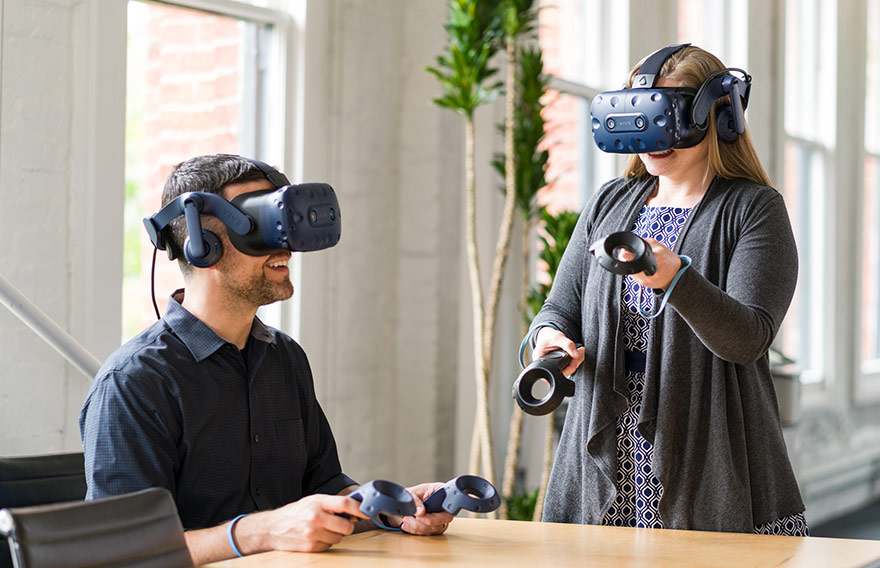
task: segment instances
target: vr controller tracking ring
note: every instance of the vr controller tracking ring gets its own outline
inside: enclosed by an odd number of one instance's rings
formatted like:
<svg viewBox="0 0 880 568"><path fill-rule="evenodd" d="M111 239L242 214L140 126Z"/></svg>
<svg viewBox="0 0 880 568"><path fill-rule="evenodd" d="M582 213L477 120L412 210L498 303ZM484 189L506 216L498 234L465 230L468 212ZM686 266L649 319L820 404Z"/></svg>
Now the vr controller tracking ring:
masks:
<svg viewBox="0 0 880 568"><path fill-rule="evenodd" d="M442 488L437 490L428 497L424 502L427 514L445 511L455 516L462 509L479 513L486 513L494 511L500 506L501 500L496 488L487 480L481 477L473 475L462 475L448 481Z"/></svg>
<svg viewBox="0 0 880 568"><path fill-rule="evenodd" d="M619 231L611 234L590 246L589 251L595 255L600 266L613 273L623 275L644 272L649 276L653 275L656 271L658 266L650 247L646 241L636 234L626 231ZM635 255L630 261L623 260L620 256L625 251Z"/></svg>
<svg viewBox="0 0 880 568"><path fill-rule="evenodd" d="M556 349L545 354L528 365L520 374L515 381L513 387L513 395L521 409L528 414L538 416L548 414L557 408L565 398L574 394L575 388L574 382L562 374L562 369L570 363L571 357L561 349ZM549 392L539 399L533 395L532 391L535 384L542 380L546 381L549 385Z"/></svg>

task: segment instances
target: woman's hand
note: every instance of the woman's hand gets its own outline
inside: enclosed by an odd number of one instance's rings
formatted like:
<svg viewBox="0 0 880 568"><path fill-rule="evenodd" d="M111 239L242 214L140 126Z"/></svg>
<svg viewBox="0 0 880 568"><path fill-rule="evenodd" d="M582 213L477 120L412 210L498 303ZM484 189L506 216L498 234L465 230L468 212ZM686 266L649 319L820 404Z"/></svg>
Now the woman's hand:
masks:
<svg viewBox="0 0 880 568"><path fill-rule="evenodd" d="M658 266L657 270L653 275L648 276L643 272L632 274L631 277L639 284L645 287L664 290L668 287L683 264L682 258L660 242L652 238L644 238L650 247ZM635 256L629 252L625 252L621 254L621 260L626 261L631 261Z"/></svg>
<svg viewBox="0 0 880 568"><path fill-rule="evenodd" d="M407 489L413 497L416 505L416 510L413 516L397 517L388 515L389 522L403 531L414 535L438 535L443 533L454 518L450 513L443 511L432 513L427 513L423 501L436 491L442 488L445 484L438 482L420 484Z"/></svg>
<svg viewBox="0 0 880 568"><path fill-rule="evenodd" d="M545 326L540 328L537 333L535 347L532 353L532 360L536 360L545 354L556 349L561 349L567 353L571 358L570 362L562 371L564 376L571 376L584 360L585 356L585 347L576 348L576 344L559 331L549 326Z"/></svg>

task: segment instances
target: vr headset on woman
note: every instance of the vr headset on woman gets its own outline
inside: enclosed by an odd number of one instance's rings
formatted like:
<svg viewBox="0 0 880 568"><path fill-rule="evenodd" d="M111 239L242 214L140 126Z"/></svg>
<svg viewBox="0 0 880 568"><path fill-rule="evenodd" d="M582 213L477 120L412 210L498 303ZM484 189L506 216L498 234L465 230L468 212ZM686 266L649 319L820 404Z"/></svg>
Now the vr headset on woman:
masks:
<svg viewBox="0 0 880 568"><path fill-rule="evenodd" d="M667 46L649 56L634 78L632 88L601 93L593 99L591 106L592 131L595 143L603 152L628 154L658 152L676 148L688 148L700 143L706 135L711 108L719 98L729 96L731 103L721 106L716 114L716 127L720 140L732 143L745 129L744 112L749 100L751 76L740 68L726 68L711 74L697 90L681 87L655 87L660 70L670 56L690 44ZM742 79L729 73L732 71L742 75Z"/></svg>

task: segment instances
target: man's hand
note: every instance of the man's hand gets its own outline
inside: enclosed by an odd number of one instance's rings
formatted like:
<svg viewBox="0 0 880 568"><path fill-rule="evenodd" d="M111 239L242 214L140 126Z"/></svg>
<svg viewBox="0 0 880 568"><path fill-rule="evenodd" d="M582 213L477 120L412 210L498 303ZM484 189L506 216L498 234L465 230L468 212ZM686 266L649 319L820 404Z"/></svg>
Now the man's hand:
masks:
<svg viewBox="0 0 880 568"><path fill-rule="evenodd" d="M355 519L339 516L345 514L355 517L366 518L359 508L360 503L347 497L336 495L311 495L277 509L244 517L235 526L234 537L242 553L246 554L269 550L279 550L305 552L317 552L324 551L340 541L343 537L352 533Z"/></svg>
<svg viewBox="0 0 880 568"><path fill-rule="evenodd" d="M438 535L444 532L455 517L447 512L426 513L423 501L435 491L442 488L445 484L438 482L426 483L406 488L413 495L416 506L415 515L402 517L388 516L391 526L400 528L405 532L416 535Z"/></svg>

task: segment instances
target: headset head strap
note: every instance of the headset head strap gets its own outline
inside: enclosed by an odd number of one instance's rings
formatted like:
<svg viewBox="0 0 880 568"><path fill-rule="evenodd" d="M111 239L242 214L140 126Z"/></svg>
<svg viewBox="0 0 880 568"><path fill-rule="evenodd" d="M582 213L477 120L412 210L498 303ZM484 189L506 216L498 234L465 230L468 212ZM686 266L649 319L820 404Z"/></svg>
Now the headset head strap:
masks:
<svg viewBox="0 0 880 568"><path fill-rule="evenodd" d="M647 58L640 68L638 74L633 78L632 88L653 88L660 71L666 60L672 55L683 48L690 45L690 43L668 46L655 52Z"/></svg>

